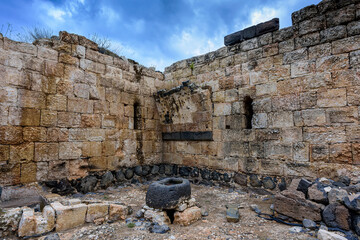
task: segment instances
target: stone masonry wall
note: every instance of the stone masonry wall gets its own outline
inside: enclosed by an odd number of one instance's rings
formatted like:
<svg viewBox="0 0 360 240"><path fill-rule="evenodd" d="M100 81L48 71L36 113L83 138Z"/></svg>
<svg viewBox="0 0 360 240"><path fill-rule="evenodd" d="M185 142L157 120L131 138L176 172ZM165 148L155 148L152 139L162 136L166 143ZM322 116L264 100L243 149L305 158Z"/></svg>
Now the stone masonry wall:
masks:
<svg viewBox="0 0 360 240"><path fill-rule="evenodd" d="M153 94L163 81L163 74L146 68L128 60L103 54L95 43L81 36L60 32L59 38L54 37L50 40L41 39L34 44L16 42L0 36L0 185L6 185L67 178L72 179L86 176L90 172L95 171L114 170L120 167L157 163L161 162L162 147L159 120Z"/></svg>
<svg viewBox="0 0 360 240"><path fill-rule="evenodd" d="M283 176L334 177L344 174L356 177L360 172L360 132L359 117L360 95L360 6L359 0L324 0L316 6L311 5L292 14L293 26L275 31L229 46L221 48L213 52L174 63L165 70L165 89L171 89L188 80L201 87L211 87L211 100L213 105L212 122L213 141L163 141L163 162L192 166L204 166L216 169L223 169L264 175ZM176 127L168 123L163 129L176 131Z"/></svg>

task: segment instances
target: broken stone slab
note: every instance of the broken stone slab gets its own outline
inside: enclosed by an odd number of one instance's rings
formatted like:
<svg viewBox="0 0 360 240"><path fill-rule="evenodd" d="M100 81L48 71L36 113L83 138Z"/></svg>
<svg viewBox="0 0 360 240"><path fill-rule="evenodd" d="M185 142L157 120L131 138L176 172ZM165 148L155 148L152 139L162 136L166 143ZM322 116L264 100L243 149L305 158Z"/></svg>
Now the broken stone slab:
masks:
<svg viewBox="0 0 360 240"><path fill-rule="evenodd" d="M346 238L332 232L327 231L322 229L320 229L317 234L318 239L321 240L346 240Z"/></svg>
<svg viewBox="0 0 360 240"><path fill-rule="evenodd" d="M240 220L240 216L239 211L237 206L227 206L226 213L226 218L228 222L233 222L235 223L239 221Z"/></svg>
<svg viewBox="0 0 360 240"><path fill-rule="evenodd" d="M85 223L85 219L87 210L87 205L83 204L78 204L71 206L65 206L63 205L59 202L55 202L50 205L55 209L56 217L56 226L55 224L56 231L61 231L73 228L81 225Z"/></svg>
<svg viewBox="0 0 360 240"><path fill-rule="evenodd" d="M302 192L298 191L293 191L285 190L280 193L276 194L274 204L274 210L280 214L288 216L297 220L302 221L305 219L309 219L315 221L321 221L322 218L321 213L322 209L324 209L324 205L320 204L307 200Z"/></svg>
<svg viewBox="0 0 360 240"><path fill-rule="evenodd" d="M54 209L50 206L45 206L42 213L34 212L34 209L28 208L27 207L23 209L23 213L19 224L18 235L20 237L31 236L45 233L49 232L53 230L55 225L55 213Z"/></svg>
<svg viewBox="0 0 360 240"><path fill-rule="evenodd" d="M109 209L109 220L115 221L120 220L125 220L128 212L128 210L127 206L122 205L118 204L110 204ZM143 217L144 214L143 213L141 217Z"/></svg>
<svg viewBox="0 0 360 240"><path fill-rule="evenodd" d="M8 187L3 187L1 193L1 198L0 200L5 202L6 201L12 201L15 199L37 199L41 196L39 193L39 189L35 186L6 186Z"/></svg>
<svg viewBox="0 0 360 240"><path fill-rule="evenodd" d="M334 203L326 206L322 213L323 219L327 226L335 228L340 228L346 230L350 230L350 224L351 226L350 218L350 214L347 208L344 206L338 203Z"/></svg>
<svg viewBox="0 0 360 240"><path fill-rule="evenodd" d="M105 218L108 216L109 210L109 204L105 203L96 203L94 204L89 204L87 207L86 219L84 220L89 223L95 222L93 221L100 218Z"/></svg>
<svg viewBox="0 0 360 240"><path fill-rule="evenodd" d="M241 42L270 32L277 31L279 28L279 18L275 18L268 21L249 27L237 32L228 35L224 37L224 45L226 46L230 46Z"/></svg>
<svg viewBox="0 0 360 240"><path fill-rule="evenodd" d="M178 224L183 226L187 226L201 219L201 210L199 207L193 206L195 207L188 208L182 212L175 212L174 217L174 224Z"/></svg>

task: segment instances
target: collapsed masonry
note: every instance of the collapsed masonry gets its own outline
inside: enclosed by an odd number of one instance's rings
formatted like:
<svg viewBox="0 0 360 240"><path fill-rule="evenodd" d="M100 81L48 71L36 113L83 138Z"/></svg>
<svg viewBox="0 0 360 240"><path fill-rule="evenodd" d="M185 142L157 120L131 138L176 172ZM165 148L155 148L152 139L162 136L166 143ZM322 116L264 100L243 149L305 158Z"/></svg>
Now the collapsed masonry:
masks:
<svg viewBox="0 0 360 240"><path fill-rule="evenodd" d="M175 63L166 69L164 74L144 67L132 61L100 53L96 44L81 36L60 32L59 37L38 41L33 44L15 42L4 37L0 37L0 185L4 186L43 181L66 179L72 180L109 171L130 170L137 166L149 168L166 165L189 167L191 171L198 168L207 170L206 179L214 177L233 181L240 172L246 185L248 175L256 176L292 178L299 175L314 178L324 176L335 179L344 174L355 180L359 176L360 152L359 99L360 83L360 4L358 0L325 0L316 5L311 5L292 14L293 26L276 31L277 20L237 33L234 41L216 51Z"/></svg>

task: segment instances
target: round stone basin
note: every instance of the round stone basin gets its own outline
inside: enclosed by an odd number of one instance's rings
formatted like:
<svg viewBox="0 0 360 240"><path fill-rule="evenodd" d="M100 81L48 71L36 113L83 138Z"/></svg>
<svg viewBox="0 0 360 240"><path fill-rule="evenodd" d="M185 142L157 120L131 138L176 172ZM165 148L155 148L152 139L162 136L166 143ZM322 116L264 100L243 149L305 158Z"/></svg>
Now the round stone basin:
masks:
<svg viewBox="0 0 360 240"><path fill-rule="evenodd" d="M165 179L152 183L149 187L146 196L146 204L150 207L158 209L175 209L179 204L185 200L190 199L191 195L191 190L190 183L188 180L181 178L165 178Z"/></svg>

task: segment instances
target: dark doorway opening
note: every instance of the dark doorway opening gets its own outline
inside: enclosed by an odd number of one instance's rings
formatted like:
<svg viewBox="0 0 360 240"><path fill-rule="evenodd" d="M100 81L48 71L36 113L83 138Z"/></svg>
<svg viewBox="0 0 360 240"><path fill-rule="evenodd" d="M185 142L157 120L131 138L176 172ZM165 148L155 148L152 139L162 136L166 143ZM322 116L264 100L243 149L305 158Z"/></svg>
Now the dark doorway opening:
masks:
<svg viewBox="0 0 360 240"><path fill-rule="evenodd" d="M245 128L248 129L252 129L252 120L254 112L253 111L253 100L250 96L246 96L244 99L244 107L245 121Z"/></svg>

